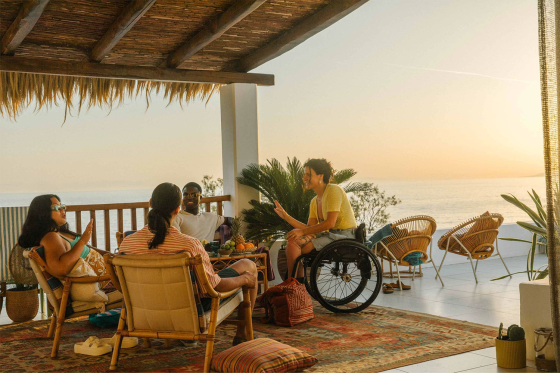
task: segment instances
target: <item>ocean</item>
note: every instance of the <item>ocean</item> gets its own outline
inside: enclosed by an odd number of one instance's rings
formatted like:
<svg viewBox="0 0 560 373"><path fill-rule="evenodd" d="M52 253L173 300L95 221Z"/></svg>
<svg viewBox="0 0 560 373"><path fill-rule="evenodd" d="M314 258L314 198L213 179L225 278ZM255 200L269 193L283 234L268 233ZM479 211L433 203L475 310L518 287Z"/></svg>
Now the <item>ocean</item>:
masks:
<svg viewBox="0 0 560 373"><path fill-rule="evenodd" d="M390 222L413 215L429 215L435 219L439 229L452 227L472 217L487 212L498 212L504 216L504 224L511 224L516 222L529 220L526 214L501 198L500 194L512 194L530 206L534 206L526 191L534 189L545 203L545 177L473 179L457 180L407 180L357 179L353 181L364 181L376 183L387 195L394 195L401 200L400 205L389 207ZM108 190L106 191L57 192L64 204L86 204L140 202L149 200L152 190ZM21 194L0 194L0 206L28 206L36 194L23 193ZM98 213L97 220L98 245L104 242L103 215ZM116 210L110 215L112 232L117 231ZM125 210L124 219L125 230L130 226L130 213ZM143 226L143 212L137 211L138 227ZM71 229L75 228L74 213L68 213ZM87 221L89 214L83 213L82 218L83 223ZM112 248L116 247L116 240L112 236Z"/></svg>

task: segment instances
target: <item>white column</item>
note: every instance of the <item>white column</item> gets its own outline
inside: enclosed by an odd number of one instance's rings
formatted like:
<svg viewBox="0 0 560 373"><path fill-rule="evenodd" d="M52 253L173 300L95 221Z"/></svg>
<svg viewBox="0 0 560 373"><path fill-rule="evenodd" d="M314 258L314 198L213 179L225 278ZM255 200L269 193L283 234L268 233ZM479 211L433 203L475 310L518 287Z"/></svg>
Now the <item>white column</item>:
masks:
<svg viewBox="0 0 560 373"><path fill-rule="evenodd" d="M224 216L235 217L240 217L243 209L250 208L249 201L253 199L260 200L260 195L256 190L239 184L236 179L247 165L254 163L259 164L258 137L258 115L257 88L256 84L243 84L237 83L224 86L220 90L221 118L222 148L222 155L224 190L224 195L231 195L231 203L224 203Z"/></svg>

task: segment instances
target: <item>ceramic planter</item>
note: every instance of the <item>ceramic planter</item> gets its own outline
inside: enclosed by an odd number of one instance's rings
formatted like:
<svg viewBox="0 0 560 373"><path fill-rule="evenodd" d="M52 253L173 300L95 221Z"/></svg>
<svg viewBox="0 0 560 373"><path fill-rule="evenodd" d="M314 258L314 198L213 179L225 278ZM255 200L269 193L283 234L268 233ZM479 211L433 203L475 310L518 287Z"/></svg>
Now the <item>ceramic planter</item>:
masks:
<svg viewBox="0 0 560 373"><path fill-rule="evenodd" d="M502 368L513 369L524 368L526 365L526 346L525 339L517 341L513 341L496 339L496 347L497 365Z"/></svg>

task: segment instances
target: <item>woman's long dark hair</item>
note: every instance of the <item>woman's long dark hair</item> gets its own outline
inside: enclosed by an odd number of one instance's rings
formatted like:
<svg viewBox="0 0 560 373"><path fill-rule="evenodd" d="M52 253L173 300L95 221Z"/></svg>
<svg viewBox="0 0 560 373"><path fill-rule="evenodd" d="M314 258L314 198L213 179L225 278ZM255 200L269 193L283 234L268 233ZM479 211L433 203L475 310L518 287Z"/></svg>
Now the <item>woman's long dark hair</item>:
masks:
<svg viewBox="0 0 560 373"><path fill-rule="evenodd" d="M61 199L57 195L51 194L36 196L32 201L29 208L27 217L23 226L21 234L18 239L18 243L21 247L26 248L40 245L41 240L48 232L57 232L68 233L76 236L77 234L69 230L68 223L58 228L58 226L51 216L51 207L52 203L51 198Z"/></svg>
<svg viewBox="0 0 560 373"><path fill-rule="evenodd" d="M181 190L175 184L169 183L162 183L155 188L152 194L151 203L151 209L148 214L148 226L151 232L155 234L153 238L149 243L149 249L155 248L164 242L170 223L172 212L180 206L182 197Z"/></svg>

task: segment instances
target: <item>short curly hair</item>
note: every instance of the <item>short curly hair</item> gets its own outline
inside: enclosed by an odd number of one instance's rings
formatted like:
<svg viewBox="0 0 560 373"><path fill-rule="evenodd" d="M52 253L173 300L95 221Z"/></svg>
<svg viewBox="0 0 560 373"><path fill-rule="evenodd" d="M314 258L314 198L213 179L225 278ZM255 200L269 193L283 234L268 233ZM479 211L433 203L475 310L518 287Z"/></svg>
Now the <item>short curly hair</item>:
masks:
<svg viewBox="0 0 560 373"><path fill-rule="evenodd" d="M333 176L334 172L331 163L322 157L321 159L309 159L305 162L304 167L308 167L313 170L314 170L317 175L323 175L323 180L325 184L328 184Z"/></svg>

